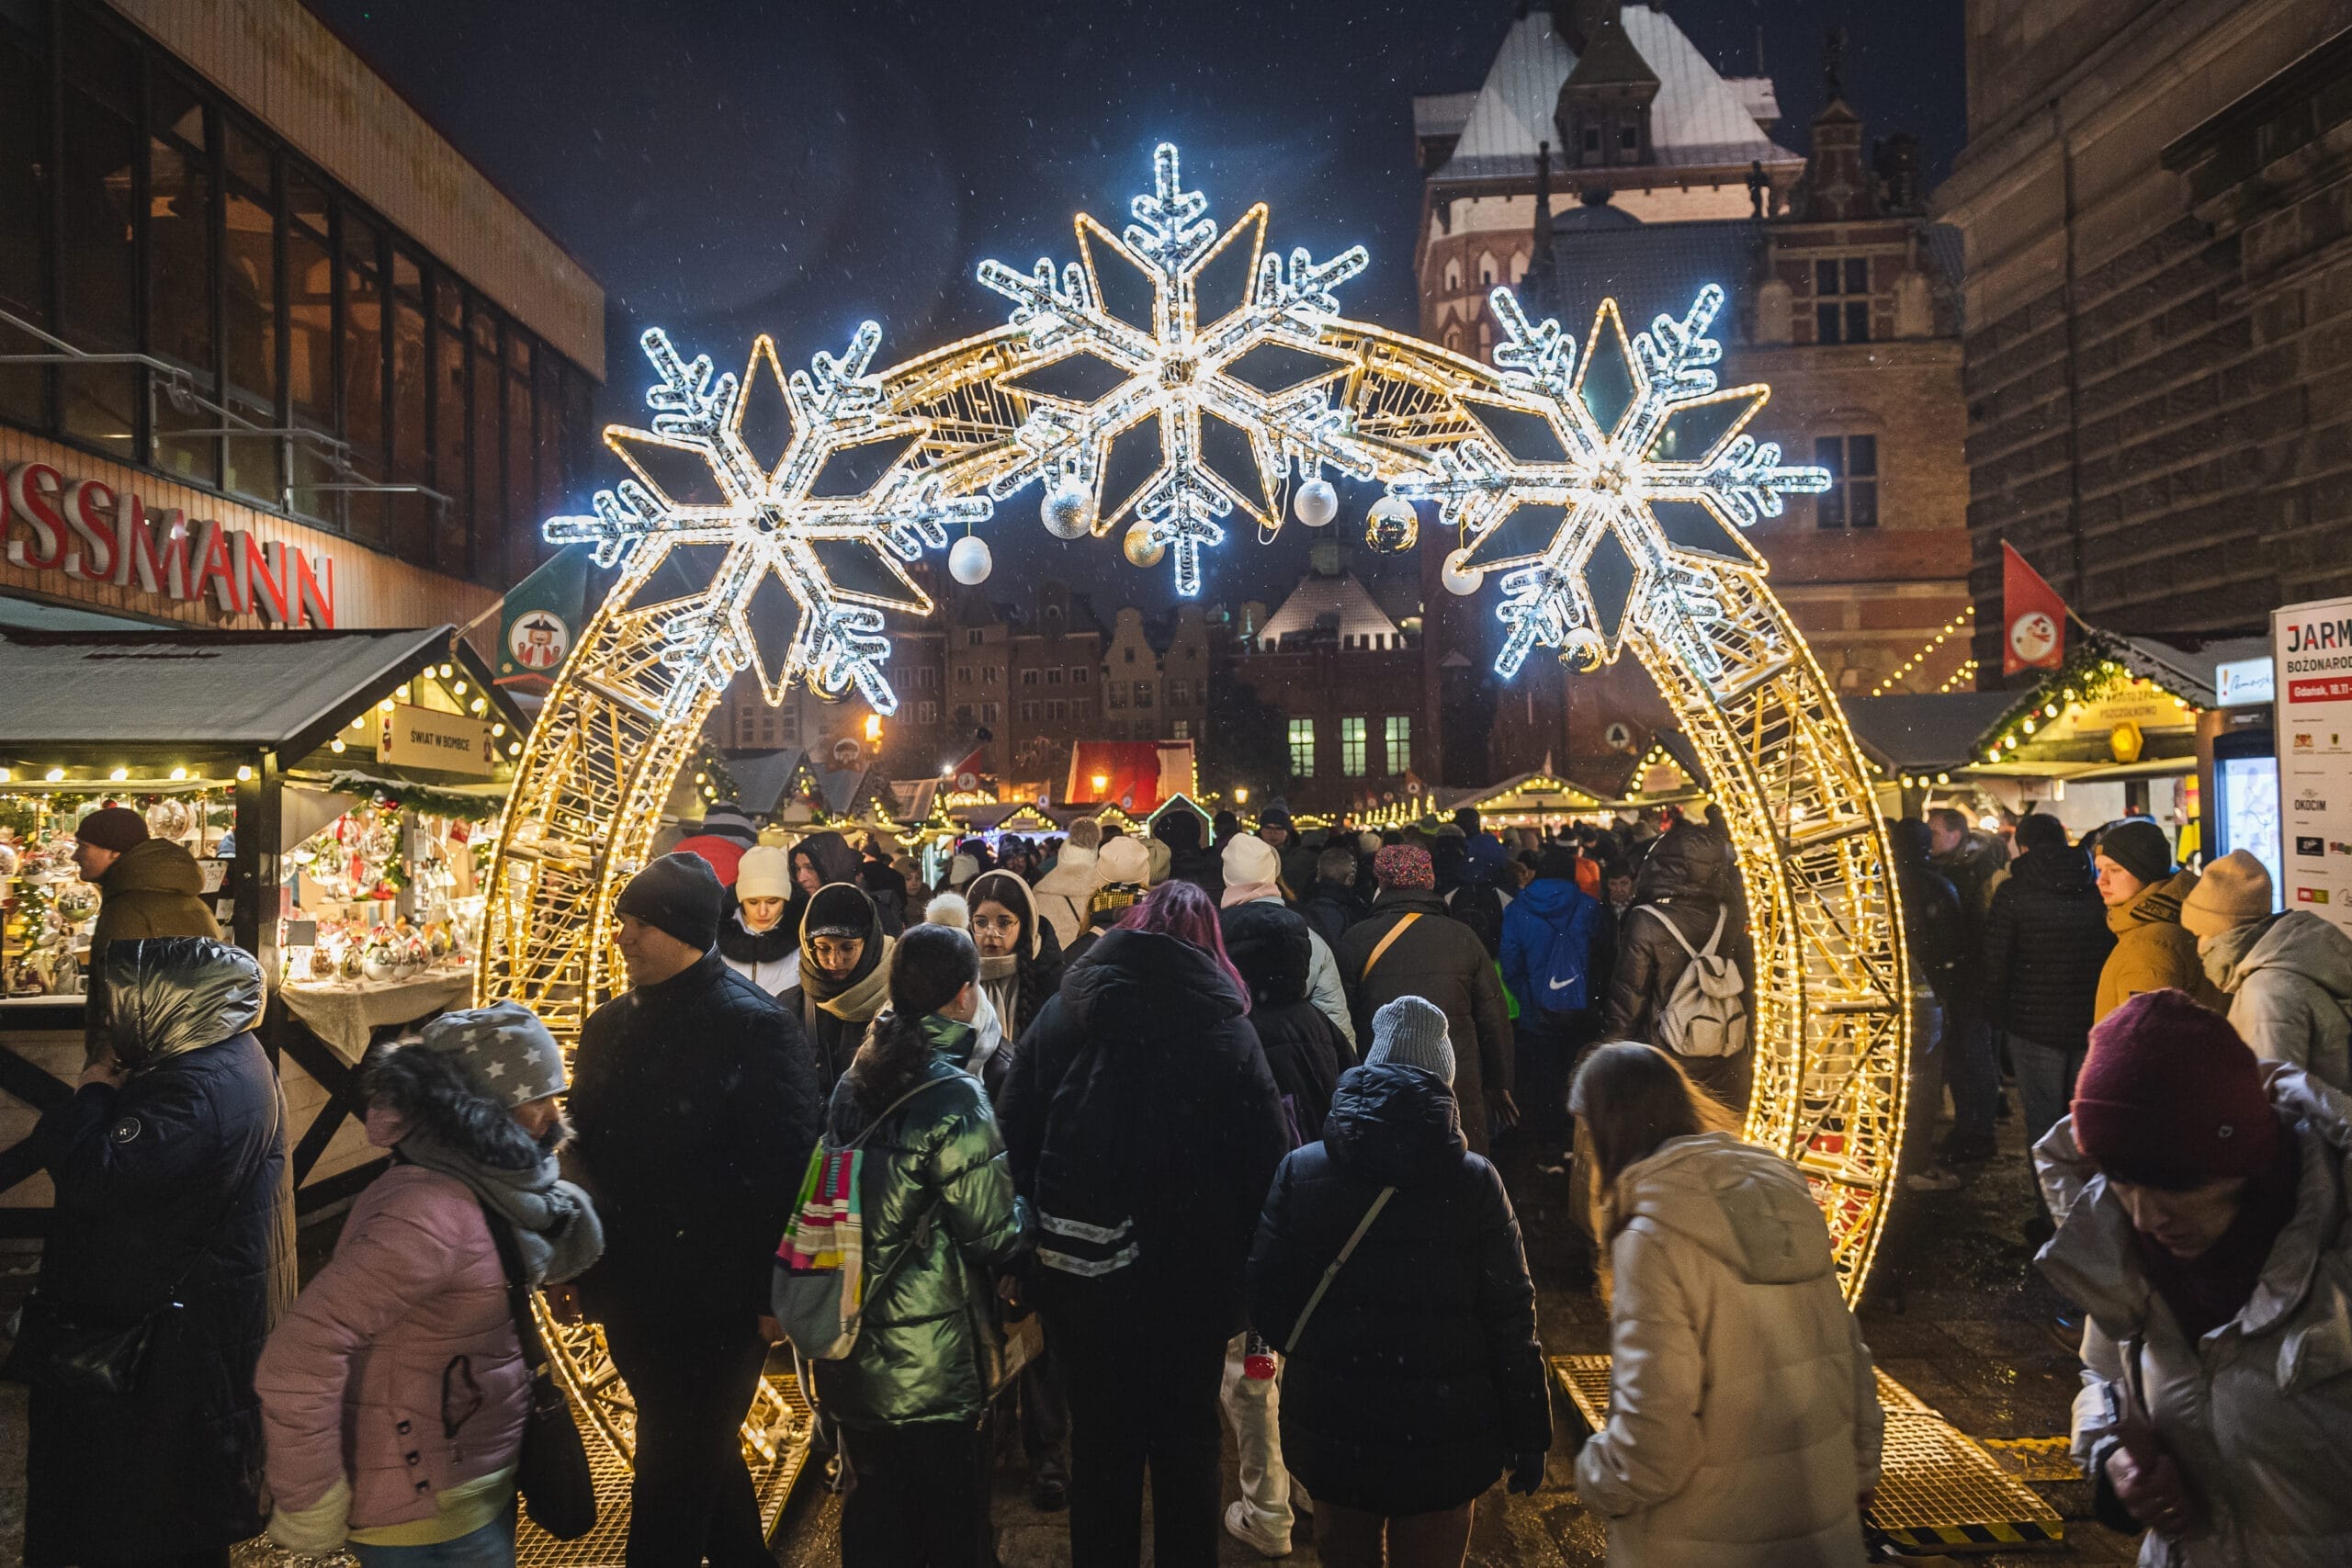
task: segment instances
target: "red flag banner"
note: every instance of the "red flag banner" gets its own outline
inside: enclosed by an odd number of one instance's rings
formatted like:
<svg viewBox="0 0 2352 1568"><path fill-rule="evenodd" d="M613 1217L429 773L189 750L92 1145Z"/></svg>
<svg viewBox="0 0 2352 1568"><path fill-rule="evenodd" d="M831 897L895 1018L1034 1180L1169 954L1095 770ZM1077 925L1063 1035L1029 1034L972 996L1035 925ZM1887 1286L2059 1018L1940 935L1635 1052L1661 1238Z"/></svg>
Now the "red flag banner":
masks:
<svg viewBox="0 0 2352 1568"><path fill-rule="evenodd" d="M2004 542L2003 667L2005 676L2037 668L2057 670L2064 664L2066 604L2014 547Z"/></svg>

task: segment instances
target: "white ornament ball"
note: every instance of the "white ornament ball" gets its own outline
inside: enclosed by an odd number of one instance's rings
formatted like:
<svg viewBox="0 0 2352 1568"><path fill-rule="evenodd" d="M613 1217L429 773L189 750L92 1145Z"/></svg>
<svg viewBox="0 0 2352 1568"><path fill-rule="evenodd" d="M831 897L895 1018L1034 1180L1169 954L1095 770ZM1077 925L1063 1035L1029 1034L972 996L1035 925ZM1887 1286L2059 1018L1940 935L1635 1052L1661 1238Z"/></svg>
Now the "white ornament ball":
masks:
<svg viewBox="0 0 2352 1568"><path fill-rule="evenodd" d="M1124 536L1122 548L1126 559L1138 568L1149 569L1159 564L1166 551L1164 546L1153 536L1148 524L1139 521L1130 526Z"/></svg>
<svg viewBox="0 0 2352 1568"><path fill-rule="evenodd" d="M1329 525L1338 513L1338 499L1334 487L1327 480L1317 478L1302 484L1294 496L1293 510L1295 516L1305 525L1317 528Z"/></svg>
<svg viewBox="0 0 2352 1568"><path fill-rule="evenodd" d="M1419 521L1417 513L1409 503L1392 494L1383 496L1370 510L1366 522L1366 541L1374 549L1386 553L1399 553L1411 549L1418 541Z"/></svg>
<svg viewBox="0 0 2352 1568"><path fill-rule="evenodd" d="M951 574L957 582L968 586L982 583L990 574L992 564L989 548L985 541L976 536L967 536L956 543L949 551L948 564Z"/></svg>
<svg viewBox="0 0 2352 1568"><path fill-rule="evenodd" d="M1091 530L1093 519L1092 497L1087 487L1073 480L1066 480L1049 487L1041 502L1041 518L1047 531L1055 537L1065 540L1074 540L1086 536Z"/></svg>
<svg viewBox="0 0 2352 1568"><path fill-rule="evenodd" d="M1442 583L1448 592L1458 596L1469 596L1477 592L1483 585L1485 571L1469 564L1470 549L1466 547L1449 552L1442 564Z"/></svg>

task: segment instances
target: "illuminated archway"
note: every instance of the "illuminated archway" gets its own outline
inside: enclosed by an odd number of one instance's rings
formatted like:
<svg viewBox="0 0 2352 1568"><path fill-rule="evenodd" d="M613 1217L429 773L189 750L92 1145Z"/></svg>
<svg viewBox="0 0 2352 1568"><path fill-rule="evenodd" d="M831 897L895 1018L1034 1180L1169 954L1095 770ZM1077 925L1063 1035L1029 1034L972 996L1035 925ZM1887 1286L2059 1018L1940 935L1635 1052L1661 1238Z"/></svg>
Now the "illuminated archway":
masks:
<svg viewBox="0 0 2352 1568"><path fill-rule="evenodd" d="M621 576L579 640L526 745L493 869L478 993L523 1000L568 1041L616 986L612 901L649 854L661 812L705 718L735 675L754 669L772 702L796 683L893 712L885 612L928 615L933 606L905 565L956 540L950 569L975 581L988 565L975 529L1017 491L1038 485L1044 525L1063 539L1122 530L1131 561L1171 559L1180 593L1199 592L1201 558L1237 512L1264 531L1331 523L1337 502L1324 471L1386 484L1366 526L1376 548L1415 548L1422 502L1461 543L1447 559L1447 587L1469 594L1498 573L1506 677L1537 647L1592 666L1631 651L1657 682L1702 759L1737 848L1757 950L1756 1089L1747 1134L1801 1164L1822 1199L1849 1298L1866 1278L1895 1178L1909 1031L1905 959L1888 847L1863 764L1835 696L1741 531L1829 478L1744 433L1769 389L1717 386L1719 289L1629 335L1612 300L1580 345L1555 321L1529 322L1507 286L1488 297L1501 336L1491 365L1339 315L1333 291L1367 263L1360 246L1325 263L1268 250L1262 204L1220 231L1165 145L1122 233L1080 215L1075 264L982 265L978 281L1014 302L1005 326L876 372L879 328L864 323L845 352L786 375L764 336L739 378L649 333L650 427L605 433L630 474L586 516L550 520L549 540L591 542ZM662 601L658 569L689 546L721 555L708 586ZM774 662L751 632L753 602L781 594L797 619L789 647Z"/></svg>

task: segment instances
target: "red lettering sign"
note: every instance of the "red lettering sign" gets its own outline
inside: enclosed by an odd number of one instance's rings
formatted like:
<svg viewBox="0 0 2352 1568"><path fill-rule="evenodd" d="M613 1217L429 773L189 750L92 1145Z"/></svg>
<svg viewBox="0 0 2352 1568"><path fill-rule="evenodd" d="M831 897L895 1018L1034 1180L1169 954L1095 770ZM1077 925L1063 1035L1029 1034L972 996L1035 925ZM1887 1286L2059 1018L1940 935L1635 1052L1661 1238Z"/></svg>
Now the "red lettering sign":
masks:
<svg viewBox="0 0 2352 1568"><path fill-rule="evenodd" d="M150 514L141 498L94 480L67 481L50 465L29 461L9 468L0 490L0 538L6 538L6 558L10 564L185 602L207 598L227 614L255 613L277 626L331 628L335 625L333 558L262 539L209 518L189 522L177 508Z"/></svg>
<svg viewBox="0 0 2352 1568"><path fill-rule="evenodd" d="M2293 703L2352 699L2352 676L2332 677L2291 680L2289 684L2289 702Z"/></svg>

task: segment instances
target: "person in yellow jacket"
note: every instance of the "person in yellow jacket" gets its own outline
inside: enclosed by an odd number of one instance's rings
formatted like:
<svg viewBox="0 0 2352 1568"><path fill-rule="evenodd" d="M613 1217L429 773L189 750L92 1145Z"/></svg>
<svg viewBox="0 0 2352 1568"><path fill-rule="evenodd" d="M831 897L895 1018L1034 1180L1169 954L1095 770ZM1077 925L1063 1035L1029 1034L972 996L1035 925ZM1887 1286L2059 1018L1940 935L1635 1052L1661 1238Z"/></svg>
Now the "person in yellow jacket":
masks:
<svg viewBox="0 0 2352 1568"><path fill-rule="evenodd" d="M2095 1019L2104 1019L2136 994L2175 987L2218 1013L2227 1003L2203 970L2196 937L2180 924L2181 906L2199 883L2197 872L2175 868L2171 848L2161 829L2151 821L2132 818L2109 829L2099 839L2094 859L2099 894L2108 909L2108 924L2118 939L2101 971L2095 1003Z"/></svg>

